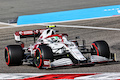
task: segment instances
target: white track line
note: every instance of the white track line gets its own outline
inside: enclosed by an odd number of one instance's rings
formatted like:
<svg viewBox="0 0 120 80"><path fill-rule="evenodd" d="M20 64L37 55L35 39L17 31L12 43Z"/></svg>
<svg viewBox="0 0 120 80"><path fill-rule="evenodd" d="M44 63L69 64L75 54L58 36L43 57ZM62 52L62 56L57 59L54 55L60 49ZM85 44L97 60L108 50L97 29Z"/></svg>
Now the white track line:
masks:
<svg viewBox="0 0 120 80"><path fill-rule="evenodd" d="M63 27L76 28L80 28L87 29L91 29L104 30L109 30L116 31L120 31L120 28L112 28L98 27L88 26L84 26L70 25L55 25L58 27ZM23 27L27 26L38 25L46 26L51 25L46 23L45 25L45 23L41 24L43 23L39 24L35 24L23 25L15 25L3 27L0 27L0 29L13 28Z"/></svg>
<svg viewBox="0 0 120 80"><path fill-rule="evenodd" d="M9 26L0 27L0 29L1 29L14 28L23 27L36 25L40 25L45 26L47 24L41 24L43 23L39 24L33 24L21 25L9 24L8 23ZM3 22L3 24L4 24L4 23ZM7 23L6 24L7 26Z"/></svg>
<svg viewBox="0 0 120 80"><path fill-rule="evenodd" d="M102 17L94 18L86 19L82 19L78 20L80 19L76 20L65 21L55 22L45 23L31 24L19 25L15 24L11 24L3 22L0 22L0 24L6 25L10 25L9 26L5 27L0 27L0 29L12 28L21 27L29 26L36 25L40 25L47 26L51 24L60 23L69 22L80 21L89 20L98 19L102 19L107 18L116 17L120 16L120 15L117 15L115 16ZM119 30L117 28L113 28L113 30ZM110 31L112 29L111 27ZM62 25L61 27L63 27ZM77 28L79 28L78 26ZM88 25L88 27L89 27L89 26ZM92 28L92 27L91 26L91 28ZM98 27L97 26L97 28L98 28ZM94 27L94 29L95 29L95 28ZM100 29L100 28L99 27L99 29ZM104 28L103 27L103 29L104 29ZM107 28L106 29L107 31Z"/></svg>
<svg viewBox="0 0 120 80"><path fill-rule="evenodd" d="M120 29L118 28L111 28L99 27L86 26L82 26L70 25L55 25L58 27L66 27L77 28L90 29L105 30L109 30L120 31Z"/></svg>
<svg viewBox="0 0 120 80"><path fill-rule="evenodd" d="M79 28L90 29L94 29L105 30L109 30L120 31L120 28L112 28L98 27L87 26L83 26L69 25L55 25L58 27L70 27ZM43 23L33 24L19 25L12 24L1 22L0 23L0 24L7 25L8 25L10 26L0 27L0 29L15 28L20 27L30 26L37 25L48 26L48 25L56 23L57 22L47 23ZM104 16L103 18L105 18ZM76 19L75 21L77 21ZM116 16L115 15L115 17L116 17ZM109 18L109 17L108 16L108 18ZM66 22L67 22L67 21L66 20ZM69 22L70 22L70 21L69 20Z"/></svg>
<svg viewBox="0 0 120 80"><path fill-rule="evenodd" d="M11 25L11 26L16 24L12 24L1 22L0 23L0 24L7 25Z"/></svg>
<svg viewBox="0 0 120 80"><path fill-rule="evenodd" d="M73 20L69 21L66 21L56 22L44 23L32 24L20 25L12 24L1 22L0 23L1 24L5 25L9 25L10 26L0 27L0 29L14 28L21 27L29 26L38 25L46 26L57 23L69 22L78 21L82 21L80 20ZM108 30L120 31L120 29L118 28L112 28L98 27L86 26L82 26L68 25L57 25L55 26L62 27L71 27L78 28L91 29L95 29ZM120 15L116 16L112 16L104 17L96 18L84 19L81 20L87 20L98 19L107 18L116 17L120 16Z"/></svg>

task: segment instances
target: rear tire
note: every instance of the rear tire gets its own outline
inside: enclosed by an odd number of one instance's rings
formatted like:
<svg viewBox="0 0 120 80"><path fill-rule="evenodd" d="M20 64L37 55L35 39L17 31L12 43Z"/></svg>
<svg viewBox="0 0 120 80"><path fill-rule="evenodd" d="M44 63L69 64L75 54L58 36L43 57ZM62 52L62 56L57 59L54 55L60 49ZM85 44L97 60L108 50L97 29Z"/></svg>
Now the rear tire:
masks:
<svg viewBox="0 0 120 80"><path fill-rule="evenodd" d="M110 53L109 46L106 41L100 40L102 41L96 41L92 43L92 49L91 47L92 52L91 55L104 56L102 57L110 58Z"/></svg>
<svg viewBox="0 0 120 80"><path fill-rule="evenodd" d="M40 45L36 50L36 52L34 56L34 63L37 68L43 68L41 67L45 64L43 64L43 59L48 59L52 61L53 61L53 53L51 48L45 45Z"/></svg>
<svg viewBox="0 0 120 80"><path fill-rule="evenodd" d="M24 53L21 46L19 45L7 45L9 46L5 47L5 59L6 63L8 66L17 65L22 65L22 61Z"/></svg>

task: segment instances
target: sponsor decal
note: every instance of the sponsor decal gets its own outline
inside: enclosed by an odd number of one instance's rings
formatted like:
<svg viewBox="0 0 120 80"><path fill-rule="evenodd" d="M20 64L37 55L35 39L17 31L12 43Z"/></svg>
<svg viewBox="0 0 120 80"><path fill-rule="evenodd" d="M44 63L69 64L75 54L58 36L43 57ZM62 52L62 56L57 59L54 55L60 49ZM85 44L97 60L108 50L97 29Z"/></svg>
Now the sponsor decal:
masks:
<svg viewBox="0 0 120 80"><path fill-rule="evenodd" d="M33 31L24 31L20 34L24 35L33 34Z"/></svg>
<svg viewBox="0 0 120 80"><path fill-rule="evenodd" d="M51 68L50 60L44 60L44 67L49 68Z"/></svg>
<svg viewBox="0 0 120 80"><path fill-rule="evenodd" d="M120 13L120 10L118 10L118 13Z"/></svg>

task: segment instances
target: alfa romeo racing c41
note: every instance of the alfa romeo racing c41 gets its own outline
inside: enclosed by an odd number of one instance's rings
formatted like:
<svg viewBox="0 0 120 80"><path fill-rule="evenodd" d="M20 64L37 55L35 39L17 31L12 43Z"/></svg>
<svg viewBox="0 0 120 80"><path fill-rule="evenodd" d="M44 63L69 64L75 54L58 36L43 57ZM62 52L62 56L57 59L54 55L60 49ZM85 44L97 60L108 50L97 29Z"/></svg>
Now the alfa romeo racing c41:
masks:
<svg viewBox="0 0 120 80"><path fill-rule="evenodd" d="M78 41L76 40L68 40L68 35L66 34L57 34L57 31L50 27L56 27L54 26L48 26L48 28L46 29L27 30L25 31L16 31L14 35L15 39L16 42L21 44L15 45L7 45L5 48L5 59L6 63L8 66L17 65L21 65L24 63L22 62L27 62L37 67L38 68L52 68L62 66L67 66L72 65L70 66L81 65L93 65L96 63L103 62L114 61L115 59L115 57L113 53L110 53L109 47L107 43L103 40L98 41L94 41L90 46L88 50L85 45L83 40L83 43L79 45ZM21 40L21 38L26 38L28 37L33 37L34 39L34 44L30 44L30 46L29 47L25 47L24 44ZM84 54L90 54L90 56L89 57L85 57ZM38 37L38 39L37 40L34 38Z"/></svg>

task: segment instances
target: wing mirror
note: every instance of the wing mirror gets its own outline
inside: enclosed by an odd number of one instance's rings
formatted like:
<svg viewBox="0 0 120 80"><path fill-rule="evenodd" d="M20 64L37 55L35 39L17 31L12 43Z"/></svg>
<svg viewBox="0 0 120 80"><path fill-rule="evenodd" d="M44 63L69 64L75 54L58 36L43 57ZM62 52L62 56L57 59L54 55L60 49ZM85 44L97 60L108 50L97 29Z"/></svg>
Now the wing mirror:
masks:
<svg viewBox="0 0 120 80"><path fill-rule="evenodd" d="M76 36L75 39L80 39L80 37L78 36Z"/></svg>
<svg viewBox="0 0 120 80"><path fill-rule="evenodd" d="M55 30L55 32L59 32L59 30Z"/></svg>

